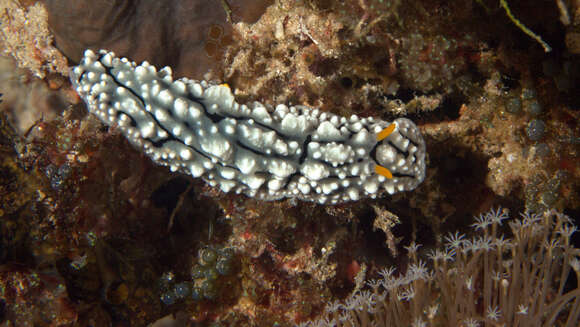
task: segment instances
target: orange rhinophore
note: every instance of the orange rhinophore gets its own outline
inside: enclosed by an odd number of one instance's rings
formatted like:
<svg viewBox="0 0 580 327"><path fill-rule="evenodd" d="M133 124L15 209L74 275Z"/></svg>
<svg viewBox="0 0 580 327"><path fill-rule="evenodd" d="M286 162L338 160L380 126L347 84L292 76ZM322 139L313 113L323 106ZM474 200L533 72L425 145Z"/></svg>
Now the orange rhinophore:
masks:
<svg viewBox="0 0 580 327"><path fill-rule="evenodd" d="M390 135L395 130L396 126L396 124L395 123L391 123L390 125L377 134L377 138L376 136L377 141L381 141Z"/></svg>
<svg viewBox="0 0 580 327"><path fill-rule="evenodd" d="M375 168L375 172L380 175L384 176L389 179L392 179L393 176L389 169L379 165L376 165Z"/></svg>

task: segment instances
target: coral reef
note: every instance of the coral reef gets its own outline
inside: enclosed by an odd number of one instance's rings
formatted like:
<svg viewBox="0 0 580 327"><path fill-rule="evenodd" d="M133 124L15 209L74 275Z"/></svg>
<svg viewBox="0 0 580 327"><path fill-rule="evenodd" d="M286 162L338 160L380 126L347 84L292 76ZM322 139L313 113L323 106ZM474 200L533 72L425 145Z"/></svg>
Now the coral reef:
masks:
<svg viewBox="0 0 580 327"><path fill-rule="evenodd" d="M49 28L47 20L47 12L44 6L38 3L25 8L16 1L2 0L0 3L0 29L1 33L0 40L0 49L16 58L19 67L25 68L29 70L36 76L43 79L48 73L60 73L64 75L68 74L68 65L64 56L54 47L52 34L49 32Z"/></svg>
<svg viewBox="0 0 580 327"><path fill-rule="evenodd" d="M32 271L21 270L17 267L10 267L4 266L0 274L0 293L2 309L2 319L16 323L19 326L32 326L36 325L40 322L50 323L54 326L71 326L77 319L77 313L71 300L66 291L65 282L62 277L47 273L40 273Z"/></svg>
<svg viewBox="0 0 580 327"><path fill-rule="evenodd" d="M367 280L367 289L358 290L343 301L335 301L326 306L324 316L313 322L300 323L300 326L455 326L478 326L483 325L502 326L577 326L580 315L580 249L571 245L571 237L578 229L567 216L551 210L541 214L522 214L520 219L509 218L506 211L499 208L478 216L473 226L475 233L469 236L456 232L445 237L446 242L443 248L420 251L420 245L413 242L406 248L410 262L405 272L397 273L395 268L384 268L379 272L381 278ZM506 236L501 230L506 222L511 233ZM427 262L422 260L423 255L429 257Z"/></svg>
<svg viewBox="0 0 580 327"><path fill-rule="evenodd" d="M57 89L65 83L63 76L57 75L51 75L50 79L51 86L47 86L45 82L34 78L30 71L16 67L16 62L11 58L0 55L0 89L4 94L3 101L0 105L0 111L5 112L11 124L22 134L26 133L37 122L42 119L49 121L54 120L66 107L68 102L72 102L75 97L67 88Z"/></svg>
<svg viewBox="0 0 580 327"><path fill-rule="evenodd" d="M231 277L235 277L236 263L234 251L232 248L222 248L204 247L199 250L198 262L191 270L191 281L183 281L176 284L174 273L168 272L163 274L160 279L160 286L162 290L161 301L168 306L179 300L190 299L196 301L210 301L222 303L231 303L233 299L239 297L239 289L236 293L236 285L240 285Z"/></svg>
<svg viewBox="0 0 580 327"><path fill-rule="evenodd" d="M192 0L162 1L84 0L72 2L59 0L45 0L45 4L49 15L48 21L55 36L55 44L64 54L74 62L79 62L85 49L90 48L96 51L103 48L109 49L122 56L130 57L137 61L147 60L157 66L171 66L177 75L200 79L212 69L217 71L221 64L221 54L231 41L231 25L227 22L228 12L221 1ZM238 0L229 2L233 21L246 20L250 22L260 16L261 11L270 4L271 0Z"/></svg>

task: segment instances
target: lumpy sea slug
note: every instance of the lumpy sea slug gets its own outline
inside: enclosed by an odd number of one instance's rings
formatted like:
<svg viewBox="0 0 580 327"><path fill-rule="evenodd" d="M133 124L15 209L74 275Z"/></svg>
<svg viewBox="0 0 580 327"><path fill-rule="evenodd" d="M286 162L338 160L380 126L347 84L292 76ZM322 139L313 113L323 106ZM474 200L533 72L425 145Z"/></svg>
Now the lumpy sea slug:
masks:
<svg viewBox="0 0 580 327"><path fill-rule="evenodd" d="M331 204L357 200L363 197L376 197L385 191L391 194L416 188L425 178L425 143L416 125L405 117L389 122L371 117L363 118L354 115L348 118L304 106L289 106L281 104L271 108L261 103L238 104L228 86L205 81L197 81L185 78L174 80L169 66L159 70L145 61L138 65L126 58L117 58L114 53L102 50L97 53L87 49L79 65L71 69L70 77L75 89L86 103L90 111L106 124L117 127L134 146L142 150L156 163L170 167L172 171L178 171L199 177L226 192L242 193L262 200L272 200L288 197Z"/></svg>

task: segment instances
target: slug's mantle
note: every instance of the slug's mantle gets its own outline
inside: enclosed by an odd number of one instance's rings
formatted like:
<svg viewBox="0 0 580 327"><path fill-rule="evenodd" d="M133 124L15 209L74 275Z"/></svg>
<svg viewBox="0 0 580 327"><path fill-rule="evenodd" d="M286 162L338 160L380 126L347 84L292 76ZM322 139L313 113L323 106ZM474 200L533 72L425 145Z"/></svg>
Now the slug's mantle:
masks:
<svg viewBox="0 0 580 327"><path fill-rule="evenodd" d="M139 65L125 58L117 58L114 53L100 50L98 54L86 49L80 64L72 69L70 75L74 87L87 104L89 110L107 124L117 126L132 144L146 153L154 162L205 180L212 186L219 186L222 191L239 193L265 200L271 200L290 197L330 204L356 200L362 197L375 197L385 191L391 194L414 189L425 178L425 143L416 125L408 119L400 118L391 123L371 117L361 118L355 115L347 118L303 106L277 105L273 110L258 102L245 105L237 103L229 87L205 81L200 82L183 78L174 81L169 66L158 71L146 61Z"/></svg>

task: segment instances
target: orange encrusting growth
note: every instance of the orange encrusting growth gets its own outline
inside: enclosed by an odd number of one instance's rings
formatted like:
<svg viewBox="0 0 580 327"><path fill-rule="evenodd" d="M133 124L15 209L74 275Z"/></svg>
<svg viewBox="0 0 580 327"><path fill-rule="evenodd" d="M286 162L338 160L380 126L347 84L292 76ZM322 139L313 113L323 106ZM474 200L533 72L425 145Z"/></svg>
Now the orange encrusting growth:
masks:
<svg viewBox="0 0 580 327"><path fill-rule="evenodd" d="M395 130L397 124L393 123L391 124L380 132L378 133L376 137L377 141L381 141L387 137Z"/></svg>
<svg viewBox="0 0 580 327"><path fill-rule="evenodd" d="M386 177L386 178L391 179L392 179L393 176L389 169L386 168L382 166L378 165L375 166L375 171L376 173Z"/></svg>

